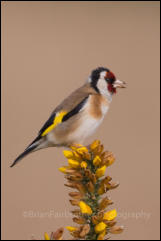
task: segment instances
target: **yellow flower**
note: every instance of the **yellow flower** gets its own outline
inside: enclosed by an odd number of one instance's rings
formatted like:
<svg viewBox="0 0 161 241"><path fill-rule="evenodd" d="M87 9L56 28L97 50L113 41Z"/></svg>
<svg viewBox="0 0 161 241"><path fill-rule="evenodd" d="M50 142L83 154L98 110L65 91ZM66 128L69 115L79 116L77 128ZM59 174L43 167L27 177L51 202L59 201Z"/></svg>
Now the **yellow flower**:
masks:
<svg viewBox="0 0 161 241"><path fill-rule="evenodd" d="M104 222L101 222L95 226L95 232L97 233L101 233L105 230L107 226Z"/></svg>
<svg viewBox="0 0 161 241"><path fill-rule="evenodd" d="M96 166L100 165L101 161L101 158L98 156L96 156L93 161L93 164Z"/></svg>
<svg viewBox="0 0 161 241"><path fill-rule="evenodd" d="M50 238L46 232L45 232L44 236L45 240L50 240Z"/></svg>
<svg viewBox="0 0 161 241"><path fill-rule="evenodd" d="M90 206L88 206L85 202L81 201L80 200L79 204L81 211L82 214L87 214L91 215L92 214L92 210Z"/></svg>
<svg viewBox="0 0 161 241"><path fill-rule="evenodd" d="M73 152L69 150L64 150L63 152L64 156L68 159L75 157L74 156Z"/></svg>
<svg viewBox="0 0 161 241"><path fill-rule="evenodd" d="M63 173L66 174L66 170L70 168L64 166L62 168L61 166L58 170Z"/></svg>
<svg viewBox="0 0 161 241"><path fill-rule="evenodd" d="M73 151L74 158L73 159L77 160L81 160L81 156L75 151Z"/></svg>
<svg viewBox="0 0 161 241"><path fill-rule="evenodd" d="M67 225L66 229L71 232L73 232L77 230L77 228L76 227L68 226Z"/></svg>
<svg viewBox="0 0 161 241"><path fill-rule="evenodd" d="M80 167L86 169L87 167L87 162L83 161L82 161L80 165L82 166Z"/></svg>
<svg viewBox="0 0 161 241"><path fill-rule="evenodd" d="M79 148L83 147L83 145L81 144L75 144L72 146L70 146L71 149L75 151Z"/></svg>
<svg viewBox="0 0 161 241"><path fill-rule="evenodd" d="M104 238L106 234L106 230L105 230L99 234L97 238L97 240L104 240Z"/></svg>
<svg viewBox="0 0 161 241"><path fill-rule="evenodd" d="M115 217L116 219L117 213L116 209L114 209L105 213L103 219L108 221L112 221Z"/></svg>
<svg viewBox="0 0 161 241"><path fill-rule="evenodd" d="M77 161L70 159L68 159L69 166L73 168L78 168L80 165L81 164Z"/></svg>
<svg viewBox="0 0 161 241"><path fill-rule="evenodd" d="M98 178L102 177L105 173L106 169L106 165L104 165L104 166L98 169L97 168L96 174L97 179Z"/></svg>
<svg viewBox="0 0 161 241"><path fill-rule="evenodd" d="M80 147L79 149L78 147L76 151L81 155L85 154L83 153L88 153L88 149L85 147Z"/></svg>
<svg viewBox="0 0 161 241"><path fill-rule="evenodd" d="M95 140L90 146L90 149L93 150L97 148L100 144L100 141L99 140Z"/></svg>

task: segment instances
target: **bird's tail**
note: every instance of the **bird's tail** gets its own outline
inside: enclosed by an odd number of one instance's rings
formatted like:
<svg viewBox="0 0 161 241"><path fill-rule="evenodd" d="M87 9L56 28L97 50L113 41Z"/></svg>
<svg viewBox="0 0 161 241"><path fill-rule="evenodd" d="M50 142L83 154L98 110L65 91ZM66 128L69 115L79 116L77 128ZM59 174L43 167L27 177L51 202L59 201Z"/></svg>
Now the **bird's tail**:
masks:
<svg viewBox="0 0 161 241"><path fill-rule="evenodd" d="M38 150L41 143L41 140L39 136L25 149L25 151L18 156L15 160L10 167L12 167L16 165L19 161L27 155L33 152L34 151Z"/></svg>

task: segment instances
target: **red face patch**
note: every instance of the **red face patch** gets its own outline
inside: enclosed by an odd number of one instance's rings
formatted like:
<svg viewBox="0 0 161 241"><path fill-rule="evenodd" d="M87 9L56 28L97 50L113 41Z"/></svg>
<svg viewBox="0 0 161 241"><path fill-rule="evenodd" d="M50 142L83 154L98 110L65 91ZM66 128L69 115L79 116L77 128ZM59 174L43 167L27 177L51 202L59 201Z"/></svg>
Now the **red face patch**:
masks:
<svg viewBox="0 0 161 241"><path fill-rule="evenodd" d="M116 93L116 88L114 88L112 84L108 84L108 91L112 93Z"/></svg>
<svg viewBox="0 0 161 241"><path fill-rule="evenodd" d="M114 74L110 71L111 72L106 72L106 77L104 78L111 79L115 80L116 78Z"/></svg>
<svg viewBox="0 0 161 241"><path fill-rule="evenodd" d="M106 78L108 83L108 91L112 93L112 94L115 93L116 93L116 88L113 87L113 83L115 82L116 78L114 74L110 71L111 72L107 72L106 74Z"/></svg>

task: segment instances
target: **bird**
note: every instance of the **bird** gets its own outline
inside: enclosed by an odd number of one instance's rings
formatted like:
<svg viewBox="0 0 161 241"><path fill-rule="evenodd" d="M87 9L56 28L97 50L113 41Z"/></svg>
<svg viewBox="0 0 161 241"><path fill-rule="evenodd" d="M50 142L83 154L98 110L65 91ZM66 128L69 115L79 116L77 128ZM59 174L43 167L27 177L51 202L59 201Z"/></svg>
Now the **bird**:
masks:
<svg viewBox="0 0 161 241"><path fill-rule="evenodd" d="M98 67L93 70L83 85L74 91L57 106L51 114L48 119L39 131L37 136L32 142L15 160L10 167L14 166L23 158L29 154L38 150L50 147L69 147L76 144L83 144L86 138L92 135L100 125L102 122L106 113L108 112L110 104L112 100L113 95L116 94L118 88L125 88L126 84L124 81L120 80L115 77L114 73L107 68L103 67Z"/></svg>

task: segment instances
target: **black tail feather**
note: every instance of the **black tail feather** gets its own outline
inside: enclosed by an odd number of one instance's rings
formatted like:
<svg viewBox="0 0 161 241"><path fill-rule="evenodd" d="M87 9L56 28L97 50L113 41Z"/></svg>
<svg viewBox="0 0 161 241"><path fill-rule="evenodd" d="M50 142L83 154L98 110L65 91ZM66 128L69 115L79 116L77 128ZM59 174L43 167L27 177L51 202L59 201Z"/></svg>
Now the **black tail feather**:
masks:
<svg viewBox="0 0 161 241"><path fill-rule="evenodd" d="M24 152L19 155L10 167L12 167L16 165L20 160L33 151L37 146L38 145L32 145L34 146L29 146Z"/></svg>
<svg viewBox="0 0 161 241"><path fill-rule="evenodd" d="M28 145L26 149L24 150L26 150L34 144L41 139L41 136L39 135L32 141L33 142L29 144L31 145Z"/></svg>

